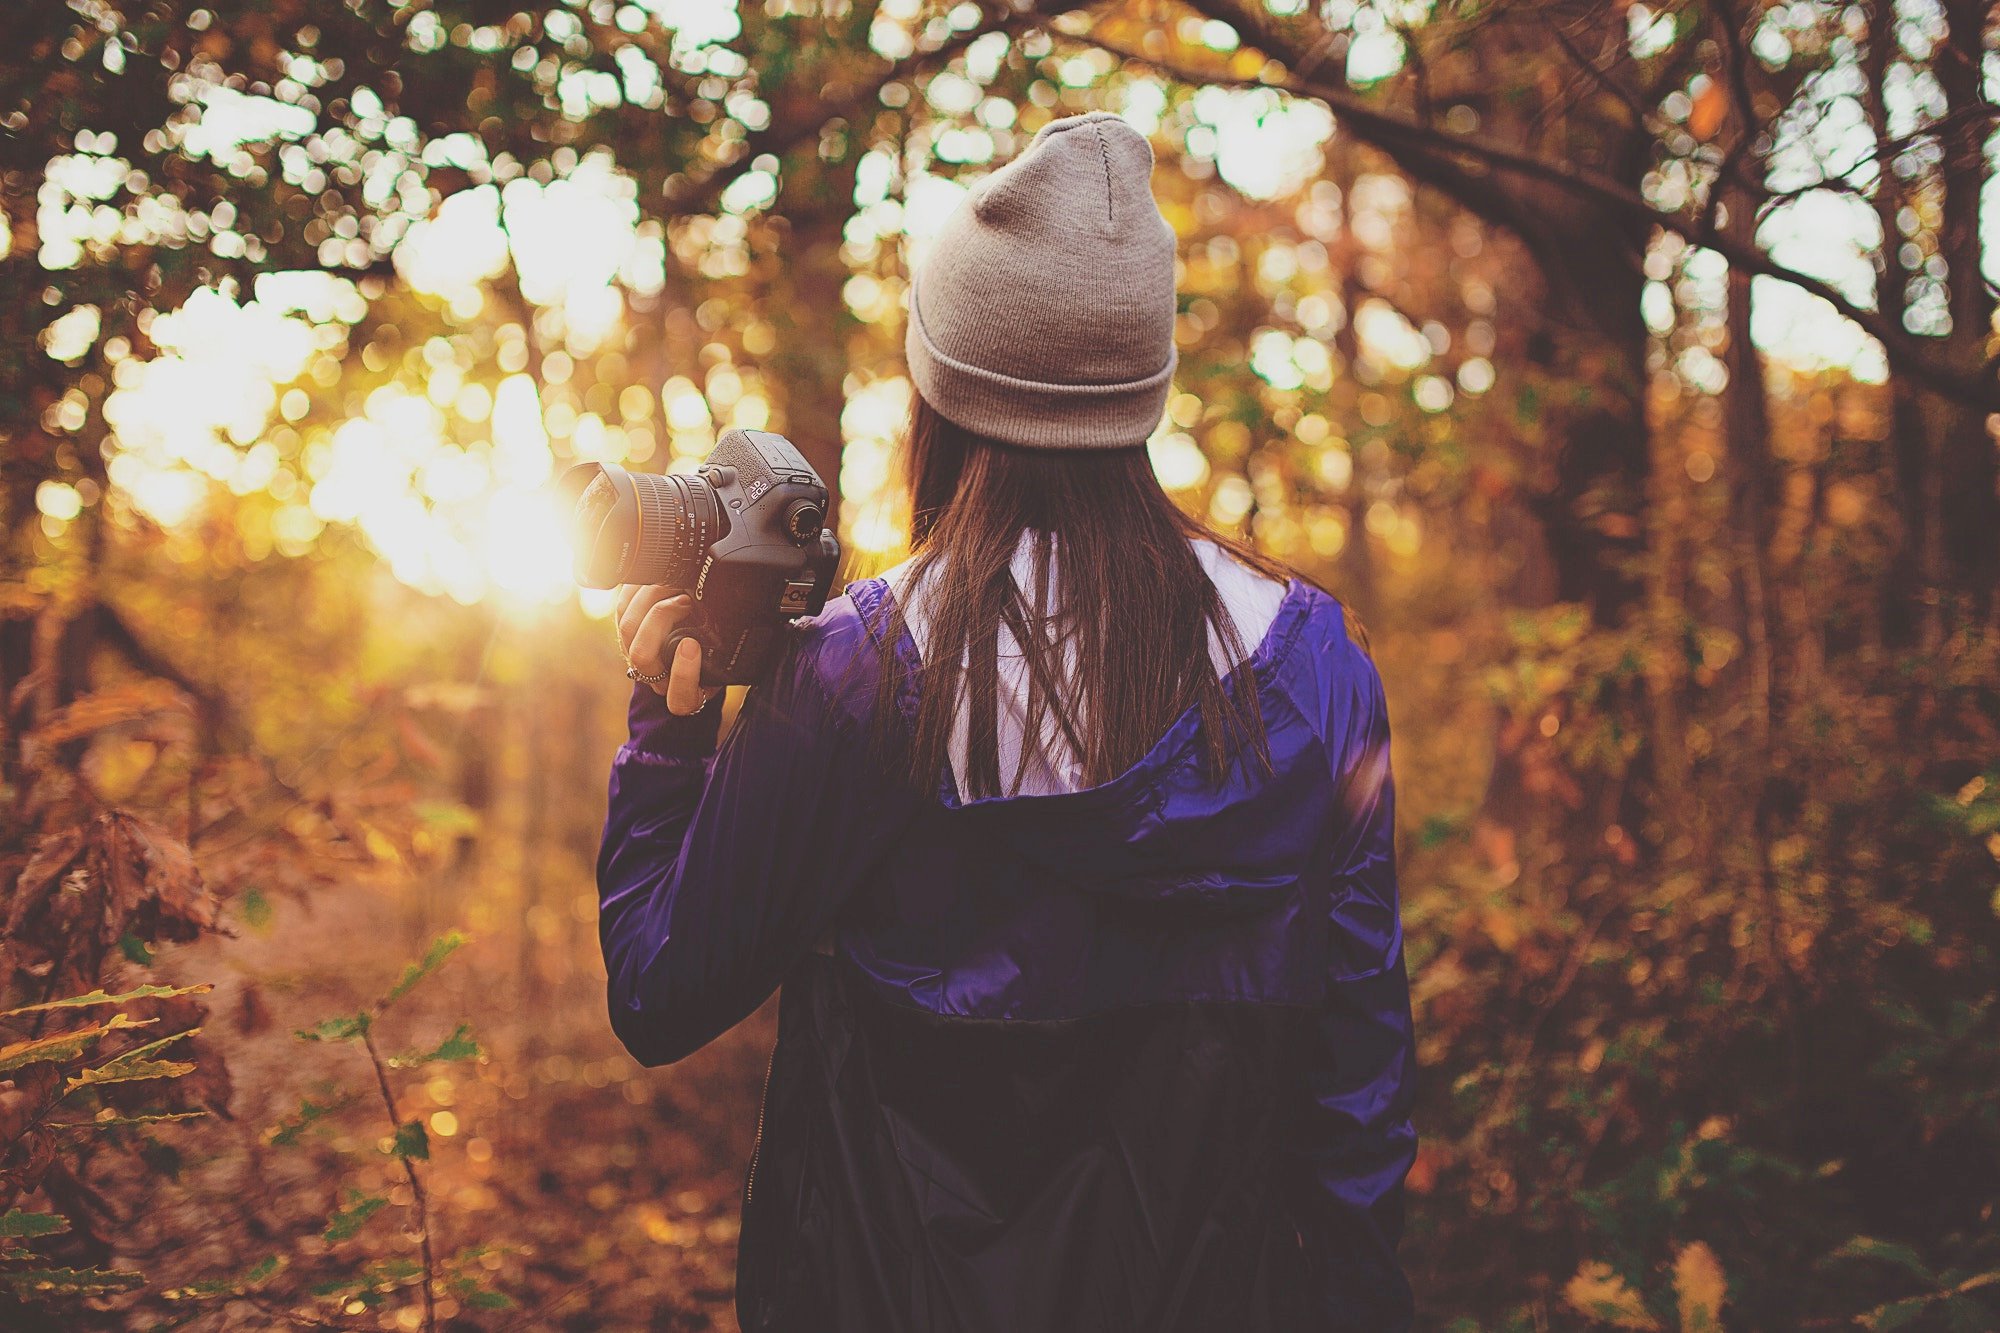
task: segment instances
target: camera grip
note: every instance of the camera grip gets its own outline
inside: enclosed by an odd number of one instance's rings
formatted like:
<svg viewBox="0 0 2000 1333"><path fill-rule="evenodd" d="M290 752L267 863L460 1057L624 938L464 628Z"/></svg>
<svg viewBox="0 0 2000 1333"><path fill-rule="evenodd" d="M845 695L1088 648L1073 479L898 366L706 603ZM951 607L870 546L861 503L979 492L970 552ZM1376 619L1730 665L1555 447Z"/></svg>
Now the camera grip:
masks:
<svg viewBox="0 0 2000 1333"><path fill-rule="evenodd" d="M704 688L724 686L730 683L725 672L725 663L720 660L718 639L698 623L683 623L670 633L665 646L665 662L672 663L675 659L681 642L689 638L699 644L702 652L702 662L699 684Z"/></svg>

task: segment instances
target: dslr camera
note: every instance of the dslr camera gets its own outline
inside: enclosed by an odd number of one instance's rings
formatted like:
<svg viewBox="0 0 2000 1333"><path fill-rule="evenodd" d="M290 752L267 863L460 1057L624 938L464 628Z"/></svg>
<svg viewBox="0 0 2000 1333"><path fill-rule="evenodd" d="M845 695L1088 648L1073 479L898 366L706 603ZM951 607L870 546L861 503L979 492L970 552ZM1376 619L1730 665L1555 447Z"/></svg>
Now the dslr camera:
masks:
<svg viewBox="0 0 2000 1333"><path fill-rule="evenodd" d="M694 637L702 646L702 686L751 683L763 673L781 644L787 619L819 613L827 598L840 554L838 540L826 526L828 490L794 445L777 433L737 428L726 432L706 460L691 474L652 474L592 462L569 467L558 483L560 493L573 504L575 580L583 586L606 590L624 584L665 584L690 593L694 612L677 626L664 651L670 664L682 638Z"/></svg>

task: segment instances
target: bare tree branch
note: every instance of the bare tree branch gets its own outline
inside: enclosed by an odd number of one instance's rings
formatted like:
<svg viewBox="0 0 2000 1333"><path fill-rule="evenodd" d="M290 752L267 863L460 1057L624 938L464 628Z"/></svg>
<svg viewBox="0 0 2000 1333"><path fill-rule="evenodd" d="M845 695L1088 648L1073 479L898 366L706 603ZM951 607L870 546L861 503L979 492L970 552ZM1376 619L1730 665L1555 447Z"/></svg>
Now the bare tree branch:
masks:
<svg viewBox="0 0 2000 1333"><path fill-rule="evenodd" d="M1747 273L1777 279L1816 296L1878 340L1893 367L1937 392L1994 411L2000 411L2000 380L1982 373L1968 374L1942 362L1925 343L1876 311L1860 306L1831 283L1781 264L1758 247L1737 242L1708 219L1658 207L1621 183L1602 174L1474 135L1458 134L1389 109L1323 79L1300 80L1289 76L1242 79L1165 60L1145 57L1147 63L1183 82L1265 87L1320 101L1333 112L1345 130L1402 163L1415 158L1435 169L1434 158L1456 163L1465 182L1506 175L1538 180L1629 217L1644 220L1695 245L1712 250ZM1292 53L1295 43L1269 16L1225 0L1189 0L1197 10L1231 24L1250 42L1281 63Z"/></svg>
<svg viewBox="0 0 2000 1333"><path fill-rule="evenodd" d="M1645 126L1656 119L1655 115L1642 101L1641 94L1617 79L1612 70L1578 46L1573 33L1561 21L1551 20L1544 25L1565 53L1594 83L1621 103L1632 117L1634 125Z"/></svg>

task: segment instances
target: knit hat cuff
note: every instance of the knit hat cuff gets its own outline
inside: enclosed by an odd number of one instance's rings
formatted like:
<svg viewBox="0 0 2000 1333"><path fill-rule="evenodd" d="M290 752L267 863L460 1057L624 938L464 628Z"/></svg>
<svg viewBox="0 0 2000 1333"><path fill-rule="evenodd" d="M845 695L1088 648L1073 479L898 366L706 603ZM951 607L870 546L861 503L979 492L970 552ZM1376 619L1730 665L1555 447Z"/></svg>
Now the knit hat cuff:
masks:
<svg viewBox="0 0 2000 1333"><path fill-rule="evenodd" d="M986 369L952 357L932 341L922 319L917 282L911 279L905 342L906 359L917 389L941 415L963 428L1013 445L1044 448L1118 448L1143 444L1159 424L1179 357L1171 343L1164 366L1144 378L1117 383L1064 383L1029 380Z"/></svg>

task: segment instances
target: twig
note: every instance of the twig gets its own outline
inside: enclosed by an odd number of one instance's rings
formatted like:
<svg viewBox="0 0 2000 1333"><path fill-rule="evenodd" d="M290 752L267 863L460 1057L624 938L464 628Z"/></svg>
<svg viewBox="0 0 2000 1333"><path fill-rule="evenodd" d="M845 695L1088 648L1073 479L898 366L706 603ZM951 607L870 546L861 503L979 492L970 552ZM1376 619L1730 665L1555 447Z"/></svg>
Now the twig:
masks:
<svg viewBox="0 0 2000 1333"><path fill-rule="evenodd" d="M1572 31L1558 18L1548 18L1543 26L1570 59L1602 90L1621 103L1632 117L1634 125L1650 129L1657 119L1640 100L1640 96L1618 79L1609 67L1599 64L1597 59L1581 49ZM1661 15L1662 20L1673 17L1679 10L1669 10Z"/></svg>
<svg viewBox="0 0 2000 1333"><path fill-rule="evenodd" d="M435 1266L428 1216L427 1192L412 1158L405 1150L397 1155L412 1193L424 1275L422 1286L424 1317L422 1327L425 1333L436 1333ZM372 1025L362 1024L360 1038L374 1070L381 1095L395 1134L400 1135L403 1123L387 1073L387 1067L373 1036Z"/></svg>
<svg viewBox="0 0 2000 1333"><path fill-rule="evenodd" d="M509 1330L541 1326L546 1326L553 1315L579 1297L586 1296L595 1291L599 1284L594 1282L579 1282L552 1294L547 1299L531 1310L526 1310L502 1327Z"/></svg>
<svg viewBox="0 0 2000 1333"><path fill-rule="evenodd" d="M321 1316L307 1315L254 1295L246 1294L233 1298L276 1319L282 1320L291 1326L316 1329L343 1330L376 1329L381 1326L377 1323L358 1320L346 1321L334 1321Z"/></svg>
<svg viewBox="0 0 2000 1333"><path fill-rule="evenodd" d="M1545 1021L1568 993L1582 969L1601 929L1620 902L1614 895L1606 894L1572 942L1560 971L1543 1000L1529 1019L1514 1035L1506 1056L1507 1068L1486 1113L1479 1118L1474 1131L1475 1142L1483 1142L1511 1113L1516 1091L1532 1068L1529 1058Z"/></svg>

